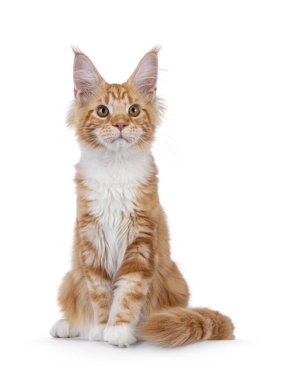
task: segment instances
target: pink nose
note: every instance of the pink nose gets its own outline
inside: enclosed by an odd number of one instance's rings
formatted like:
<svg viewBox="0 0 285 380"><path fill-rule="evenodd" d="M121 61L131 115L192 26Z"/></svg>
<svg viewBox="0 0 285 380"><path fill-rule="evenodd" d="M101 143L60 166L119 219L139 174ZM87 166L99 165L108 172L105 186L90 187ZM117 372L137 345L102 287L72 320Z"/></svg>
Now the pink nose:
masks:
<svg viewBox="0 0 285 380"><path fill-rule="evenodd" d="M118 128L120 132L121 130L122 132L123 128L124 128L129 125L128 124L128 123L124 121L119 121L115 123L114 122L113 126Z"/></svg>

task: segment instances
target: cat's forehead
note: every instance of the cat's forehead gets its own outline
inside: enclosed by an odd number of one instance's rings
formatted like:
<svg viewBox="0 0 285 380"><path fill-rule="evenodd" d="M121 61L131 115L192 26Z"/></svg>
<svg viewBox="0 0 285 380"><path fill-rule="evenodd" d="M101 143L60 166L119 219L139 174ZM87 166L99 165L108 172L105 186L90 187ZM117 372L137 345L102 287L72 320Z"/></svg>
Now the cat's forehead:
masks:
<svg viewBox="0 0 285 380"><path fill-rule="evenodd" d="M107 84L104 89L103 96L104 103L108 105L121 103L122 104L130 104L134 103L136 99L134 95L130 89L126 84Z"/></svg>

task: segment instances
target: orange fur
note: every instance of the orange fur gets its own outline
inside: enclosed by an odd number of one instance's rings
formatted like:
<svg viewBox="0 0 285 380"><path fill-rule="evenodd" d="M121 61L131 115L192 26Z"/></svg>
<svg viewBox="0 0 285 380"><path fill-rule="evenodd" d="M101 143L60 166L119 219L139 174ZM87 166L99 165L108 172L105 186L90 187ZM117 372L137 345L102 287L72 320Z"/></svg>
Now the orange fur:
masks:
<svg viewBox="0 0 285 380"><path fill-rule="evenodd" d="M227 317L218 312L207 309L189 309L176 307L178 308L171 308L154 313L149 316L138 326L137 335L141 338L165 347L173 347L180 346L208 339L216 340L227 339L233 339L233 326L231 320Z"/></svg>
<svg viewBox="0 0 285 380"><path fill-rule="evenodd" d="M117 191L116 196L127 193L131 200L122 200L122 210L112 212L119 221L110 227L111 233L118 234L121 246L125 241L126 245L122 260L114 270L109 256L119 251L119 244L111 250L108 234L110 232L103 219L105 208L100 209L100 200L94 201L92 194L101 186L100 182L94 187L82 169L82 163L77 166L76 180L77 190L77 220L75 230L72 270L65 277L59 293L59 302L65 318L71 326L79 329L87 325L101 326L104 336L96 335L96 339L104 339L113 344L126 345L133 343L136 337L167 347L179 346L207 339L233 339L233 326L229 318L217 312L207 309L187 309L189 298L189 291L186 283L175 263L170 259L169 234L165 215L159 201L157 171L154 159L150 156L146 175L131 192L123 181L108 179L110 186L105 192L110 196ZM149 148L153 140L156 126L159 121L160 109L156 94L157 49L146 54L128 81L120 85L106 83L88 58L78 49L75 53L75 100L68 117L69 123L74 126L80 143L90 152L109 152L106 167L114 160L118 166L118 171L124 170L124 150L148 156ZM129 125L125 134L126 141L118 151L113 149L118 134L117 125ZM139 104L140 114L135 118L126 112L132 104ZM101 104L110 107L107 117L100 117L96 111ZM123 330L113 329L121 326L131 329L128 338L124 338ZM103 199L108 207L112 207L104 195ZM113 331L121 334L120 339L114 336ZM125 224L126 230L120 230Z"/></svg>

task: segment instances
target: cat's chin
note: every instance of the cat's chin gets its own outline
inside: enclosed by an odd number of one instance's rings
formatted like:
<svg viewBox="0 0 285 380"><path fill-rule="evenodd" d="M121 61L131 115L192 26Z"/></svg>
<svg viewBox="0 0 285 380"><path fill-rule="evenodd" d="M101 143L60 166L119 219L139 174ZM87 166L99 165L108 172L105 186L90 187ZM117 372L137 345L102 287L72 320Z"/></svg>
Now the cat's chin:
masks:
<svg viewBox="0 0 285 380"><path fill-rule="evenodd" d="M126 140L122 138L119 138L117 139L111 143L105 145L105 146L108 150L116 152L120 152L128 150L133 144L130 143Z"/></svg>

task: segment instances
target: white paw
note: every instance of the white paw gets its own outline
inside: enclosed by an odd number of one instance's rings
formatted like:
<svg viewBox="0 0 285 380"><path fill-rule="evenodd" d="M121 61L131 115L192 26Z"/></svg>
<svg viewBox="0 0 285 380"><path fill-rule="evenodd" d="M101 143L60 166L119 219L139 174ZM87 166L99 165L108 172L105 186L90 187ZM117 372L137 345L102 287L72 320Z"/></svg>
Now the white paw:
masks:
<svg viewBox="0 0 285 380"><path fill-rule="evenodd" d="M134 335L134 330L133 326L125 324L126 325L112 326L107 326L104 331L104 340L109 343L120 347L126 347L136 342L137 340L135 336Z"/></svg>
<svg viewBox="0 0 285 380"><path fill-rule="evenodd" d="M67 338L78 337L79 335L79 330L75 328L70 326L67 320L63 319L59 320L58 320L52 328L51 327L50 334L51 336L57 338Z"/></svg>
<svg viewBox="0 0 285 380"><path fill-rule="evenodd" d="M104 340L103 336L104 330L106 326L105 324L99 324L91 327L90 328L88 335L88 339L91 341L102 341Z"/></svg>

